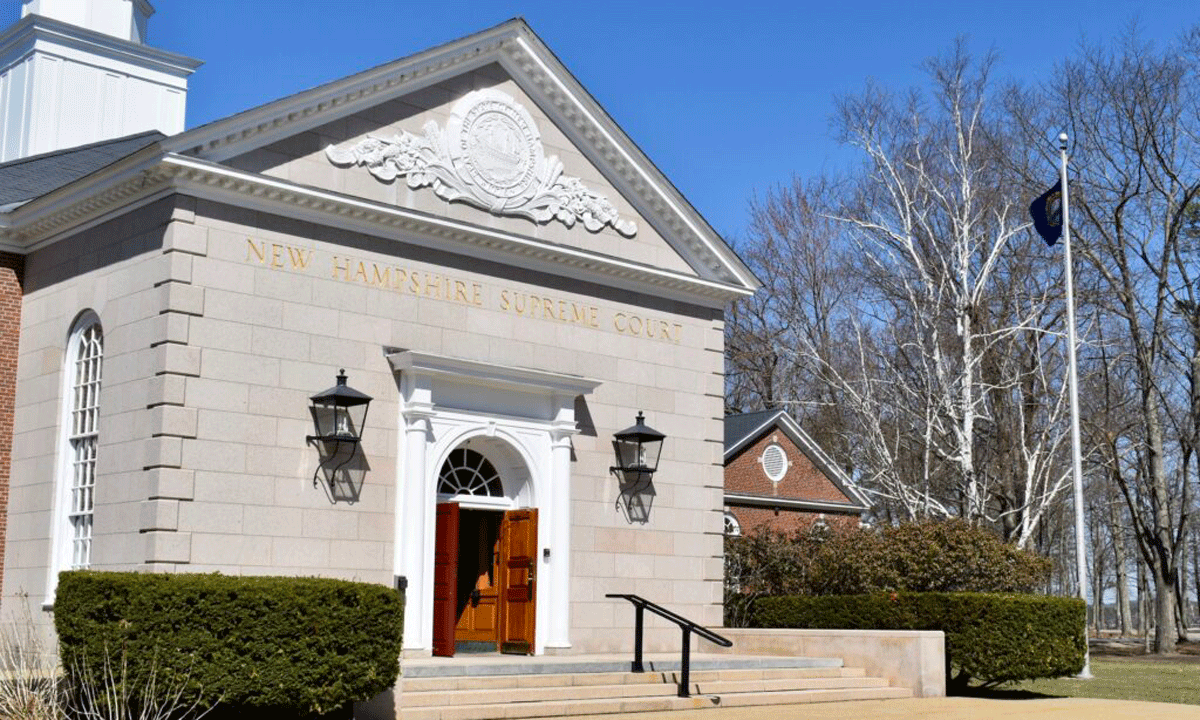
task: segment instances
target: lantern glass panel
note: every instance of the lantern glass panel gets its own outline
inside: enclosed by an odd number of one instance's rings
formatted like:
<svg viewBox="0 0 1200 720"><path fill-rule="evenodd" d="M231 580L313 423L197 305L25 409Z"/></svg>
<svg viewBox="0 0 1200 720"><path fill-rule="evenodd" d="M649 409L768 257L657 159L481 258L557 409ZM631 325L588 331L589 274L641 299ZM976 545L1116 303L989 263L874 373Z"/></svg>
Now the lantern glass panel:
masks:
<svg viewBox="0 0 1200 720"><path fill-rule="evenodd" d="M341 408L341 413L336 430L337 434L351 436L355 438L361 437L362 428L365 426L365 418L367 413L368 405L365 403L357 405L351 406Z"/></svg>
<svg viewBox="0 0 1200 720"><path fill-rule="evenodd" d="M656 472L663 441L662 438L641 440L640 447L639 465L650 472Z"/></svg>
<svg viewBox="0 0 1200 720"><path fill-rule="evenodd" d="M631 471L638 467L641 463L639 462L641 455L641 444L634 438L619 438L613 441L614 447L618 457L619 467L625 471Z"/></svg>
<svg viewBox="0 0 1200 720"><path fill-rule="evenodd" d="M335 403L326 403L314 402L310 409L317 432L317 437L328 438L336 437L344 439L361 437L361 431L364 426L368 406L364 404L349 406L340 405Z"/></svg>
<svg viewBox="0 0 1200 720"><path fill-rule="evenodd" d="M314 402L310 408L317 435L317 437L327 437L332 436L337 425L336 411L337 409L335 405Z"/></svg>

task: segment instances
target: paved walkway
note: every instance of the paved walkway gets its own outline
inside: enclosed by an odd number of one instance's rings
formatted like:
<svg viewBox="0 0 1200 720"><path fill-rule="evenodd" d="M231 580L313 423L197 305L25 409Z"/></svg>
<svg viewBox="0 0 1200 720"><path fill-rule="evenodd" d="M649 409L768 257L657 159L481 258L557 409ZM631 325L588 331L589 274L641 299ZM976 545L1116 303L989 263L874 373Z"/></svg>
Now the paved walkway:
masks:
<svg viewBox="0 0 1200 720"><path fill-rule="evenodd" d="M940 698L807 704L803 705L724 708L629 715L603 715L589 716L589 720L760 720L986 720L1028 718L1038 720L1200 720L1200 706L1127 701L1068 698L1017 700L1000 700L954 697Z"/></svg>

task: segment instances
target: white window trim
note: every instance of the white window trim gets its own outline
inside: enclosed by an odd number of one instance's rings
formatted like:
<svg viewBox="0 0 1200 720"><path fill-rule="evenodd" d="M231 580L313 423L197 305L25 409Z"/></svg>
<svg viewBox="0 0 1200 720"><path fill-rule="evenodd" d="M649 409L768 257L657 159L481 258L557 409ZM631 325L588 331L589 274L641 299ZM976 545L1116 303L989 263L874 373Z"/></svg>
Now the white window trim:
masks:
<svg viewBox="0 0 1200 720"><path fill-rule="evenodd" d="M75 377L81 345L85 332L93 328L99 329L100 335L99 363L97 373L100 386L96 393L102 392L104 348L104 332L99 317L91 310L81 313L73 325L67 342L62 369L61 399L58 436L53 511L51 518L51 555L48 569L45 607L51 608L55 598L59 573L74 566L74 535L71 520L73 483L75 470L74 446L72 442L75 406L76 402ZM93 466L93 483L92 510L94 518L95 475ZM91 553L89 548L87 566L90 566ZM98 443L99 431L97 426L95 435ZM94 539L94 524L90 535ZM96 425L100 424L97 410Z"/></svg>
<svg viewBox="0 0 1200 720"><path fill-rule="evenodd" d="M729 509L724 510L725 535L731 537L737 537L742 535L741 525L737 518Z"/></svg>
<svg viewBox="0 0 1200 720"><path fill-rule="evenodd" d="M790 458L782 446L777 442L772 442L765 447L759 458L759 462L762 466L765 475L773 482L778 483L786 476L791 464ZM772 475L767 466L766 459L767 455L772 449L776 449L782 457L782 462L781 471L776 475Z"/></svg>

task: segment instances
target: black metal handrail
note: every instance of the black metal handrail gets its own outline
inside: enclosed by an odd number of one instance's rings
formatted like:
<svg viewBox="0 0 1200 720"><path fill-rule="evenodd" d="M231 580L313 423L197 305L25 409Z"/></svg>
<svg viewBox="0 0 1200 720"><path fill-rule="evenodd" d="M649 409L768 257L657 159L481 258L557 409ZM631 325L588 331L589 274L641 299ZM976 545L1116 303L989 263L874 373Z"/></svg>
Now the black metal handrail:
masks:
<svg viewBox="0 0 1200 720"><path fill-rule="evenodd" d="M644 672L643 659L643 616L646 609L678 625L682 630L682 648L678 697L690 697L689 681L690 671L690 637L692 633L723 647L732 647L732 641L710 630L635 594L606 594L607 598L625 599L635 606L635 654L631 670L636 673Z"/></svg>

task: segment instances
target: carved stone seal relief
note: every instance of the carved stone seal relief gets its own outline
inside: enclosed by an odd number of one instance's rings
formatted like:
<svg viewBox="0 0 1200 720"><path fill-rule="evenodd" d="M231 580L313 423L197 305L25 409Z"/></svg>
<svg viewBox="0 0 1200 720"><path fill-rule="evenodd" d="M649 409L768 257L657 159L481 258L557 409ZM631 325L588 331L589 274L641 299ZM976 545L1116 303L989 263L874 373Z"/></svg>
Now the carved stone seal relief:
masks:
<svg viewBox="0 0 1200 720"><path fill-rule="evenodd" d="M327 146L326 157L336 166L364 166L375 178L387 183L404 176L409 188L431 187L444 200L465 202L499 215L525 217L541 224L556 220L571 228L577 221L593 233L609 226L628 238L636 234L636 223L619 217L614 205L604 196L586 187L579 178L563 175L563 164L554 156L546 157L536 124L528 112L510 96L493 88L469 92L454 105L445 129L432 120L425 124L423 137L405 131L390 138L367 137L343 148Z"/></svg>

